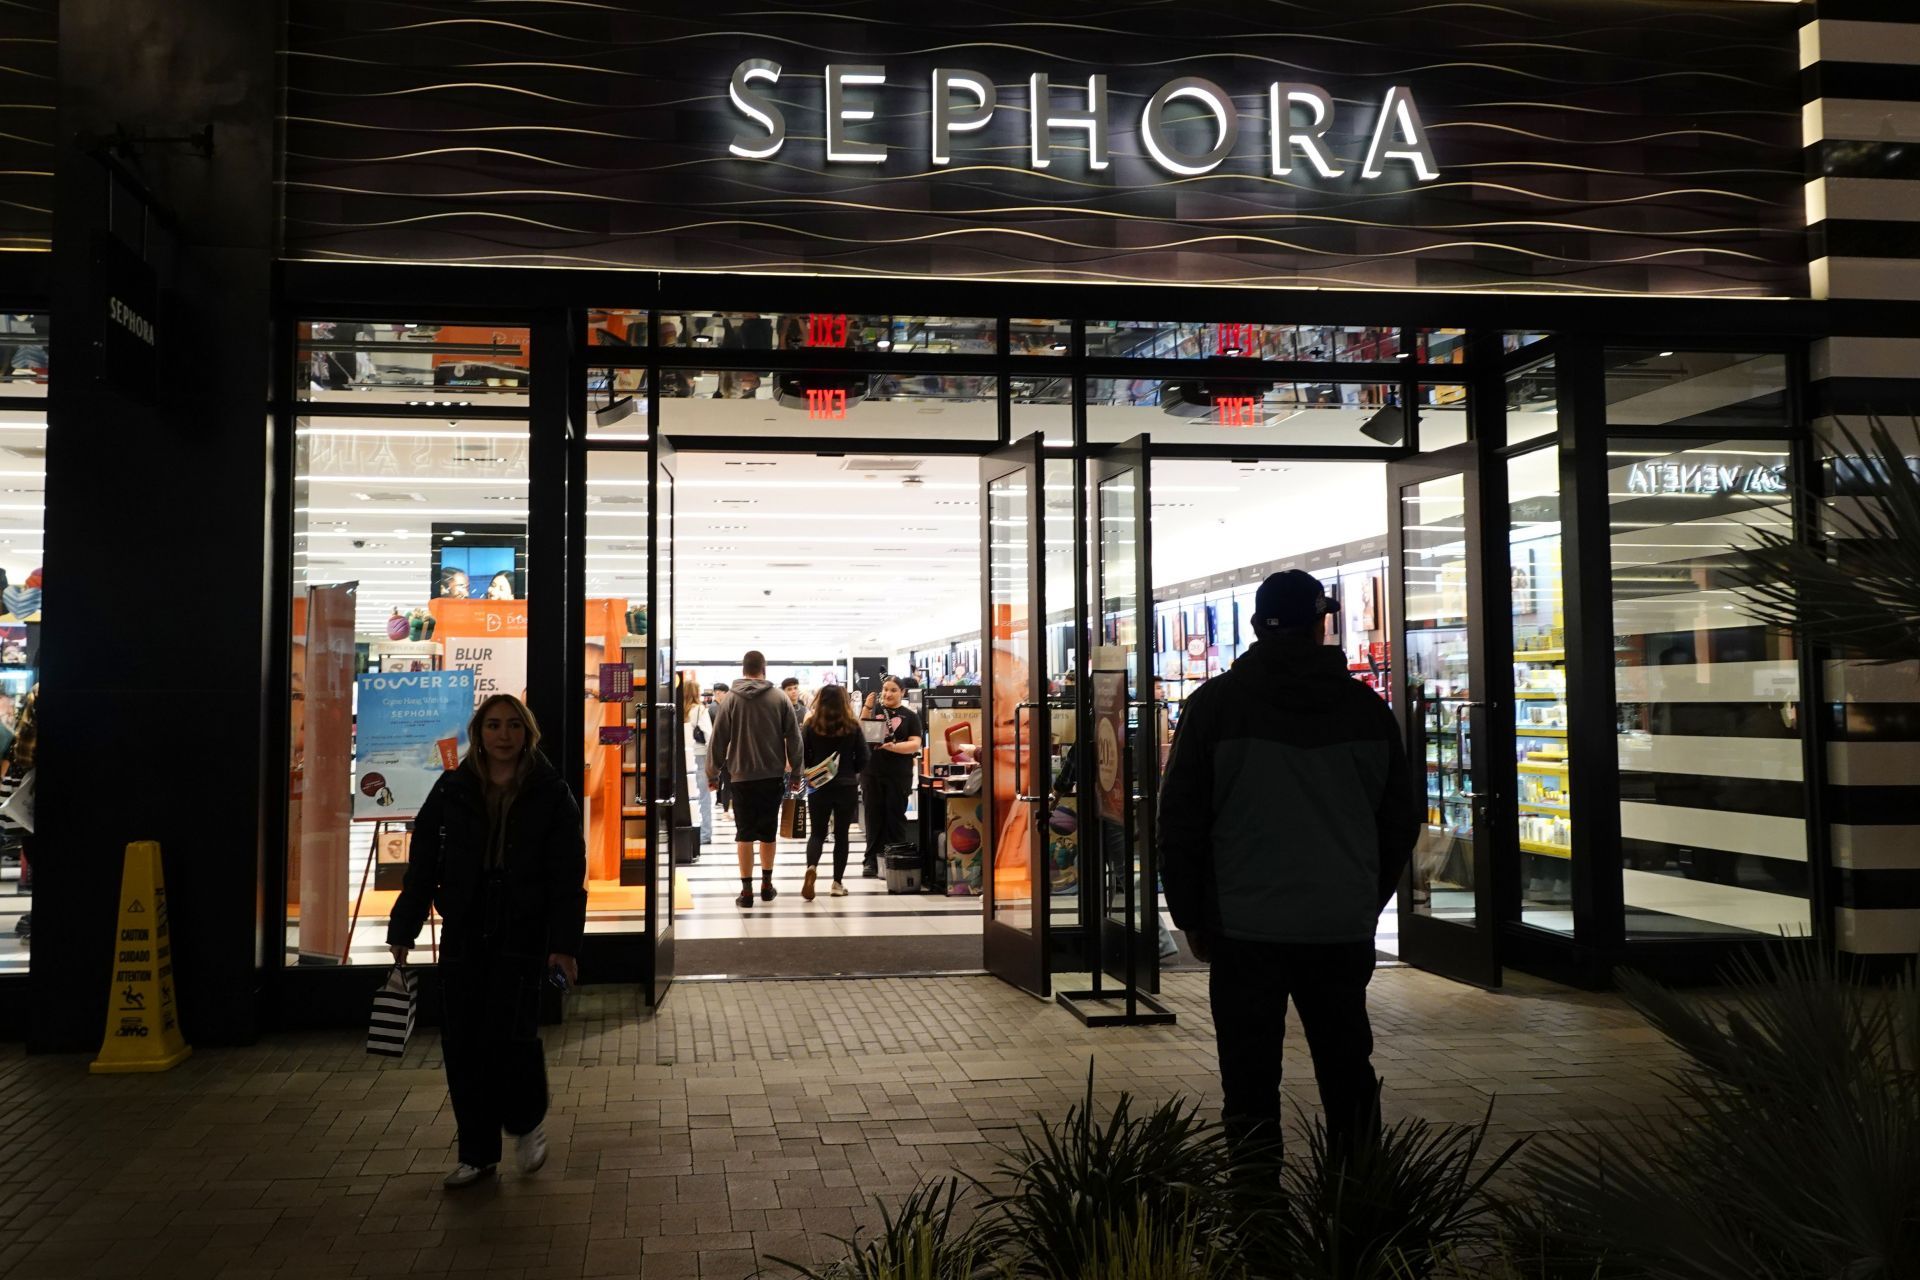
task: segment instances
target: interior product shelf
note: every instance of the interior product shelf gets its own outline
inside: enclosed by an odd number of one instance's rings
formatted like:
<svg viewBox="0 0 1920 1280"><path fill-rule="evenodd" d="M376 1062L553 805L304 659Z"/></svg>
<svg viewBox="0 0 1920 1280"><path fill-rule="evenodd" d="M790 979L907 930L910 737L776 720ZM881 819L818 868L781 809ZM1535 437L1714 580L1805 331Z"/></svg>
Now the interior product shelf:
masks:
<svg viewBox="0 0 1920 1280"><path fill-rule="evenodd" d="M1517 805L1519 813L1549 816L1570 816L1570 808L1566 806L1559 806L1535 803L1522 802Z"/></svg>
<svg viewBox="0 0 1920 1280"><path fill-rule="evenodd" d="M1515 662L1564 662L1565 658L1564 650L1546 650L1516 651L1513 656Z"/></svg>
<svg viewBox="0 0 1920 1280"><path fill-rule="evenodd" d="M1557 727L1535 726L1522 723L1516 725L1516 735L1522 737L1533 737L1566 738L1569 731L1563 727Z"/></svg>
<svg viewBox="0 0 1920 1280"><path fill-rule="evenodd" d="M1558 844L1520 840L1520 847L1523 852L1564 859L1571 859L1571 848Z"/></svg>
<svg viewBox="0 0 1920 1280"><path fill-rule="evenodd" d="M1561 763L1542 761L1519 761L1516 766L1517 771L1525 773L1532 773L1565 776L1569 770L1565 763Z"/></svg>
<svg viewBox="0 0 1920 1280"><path fill-rule="evenodd" d="M1525 700L1537 700L1564 701L1568 694L1563 690L1558 691L1546 690L1515 690L1515 698Z"/></svg>

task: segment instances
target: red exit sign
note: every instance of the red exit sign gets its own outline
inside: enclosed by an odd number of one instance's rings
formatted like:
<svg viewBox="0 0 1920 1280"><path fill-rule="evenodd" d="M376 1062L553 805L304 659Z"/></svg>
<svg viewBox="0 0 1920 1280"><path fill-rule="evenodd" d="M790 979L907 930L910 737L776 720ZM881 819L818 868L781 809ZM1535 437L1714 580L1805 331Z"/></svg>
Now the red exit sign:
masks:
<svg viewBox="0 0 1920 1280"><path fill-rule="evenodd" d="M1261 424L1262 400L1255 396L1215 397L1214 406L1218 424L1225 427L1244 428L1256 427Z"/></svg>
<svg viewBox="0 0 1920 1280"><path fill-rule="evenodd" d="M848 316L844 314L830 314L817 313L809 315L807 346L812 347L846 348L848 335Z"/></svg>
<svg viewBox="0 0 1920 1280"><path fill-rule="evenodd" d="M1254 326L1250 324L1218 324L1216 328L1216 353L1223 356L1252 356L1256 346Z"/></svg>
<svg viewBox="0 0 1920 1280"><path fill-rule="evenodd" d="M841 420L846 418L848 394L845 388L816 389L811 387L807 391L808 413L810 419L825 420Z"/></svg>

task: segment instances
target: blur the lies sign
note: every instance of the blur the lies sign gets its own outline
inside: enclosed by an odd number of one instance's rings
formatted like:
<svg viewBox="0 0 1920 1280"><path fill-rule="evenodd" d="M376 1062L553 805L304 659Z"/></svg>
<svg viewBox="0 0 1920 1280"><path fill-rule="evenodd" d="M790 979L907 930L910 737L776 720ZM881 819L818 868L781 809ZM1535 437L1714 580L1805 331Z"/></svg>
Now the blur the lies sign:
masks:
<svg viewBox="0 0 1920 1280"><path fill-rule="evenodd" d="M1384 93L1369 130L1370 141L1357 175L1337 165L1325 137L1336 123L1336 102L1326 89L1312 83L1275 81L1266 86L1265 165L1272 176L1287 177L1303 166L1325 180L1377 181L1389 174L1388 165L1404 165L1422 183L1440 176L1418 107L1408 86L1392 85ZM1236 152L1243 130L1234 97L1217 82L1198 76L1180 76L1166 82L1147 98L1138 122L1139 137L1150 162L1169 175L1189 178L1214 172ZM1058 138L1067 135L1084 144L1087 168L1096 174L1110 169L1108 76L1093 73L1084 84L1055 88L1046 72L1029 75L1023 102L1014 108L1026 117L1025 159L1030 170L1045 171L1052 165ZM827 165L882 165L889 159L889 146L869 137L856 137L853 128L875 121L887 103L888 69L880 64L827 64L820 77ZM936 169L952 163L954 136L989 130L1001 105L993 78L968 69L934 68L929 81L927 159ZM778 61L750 57L734 66L727 97L743 122L727 148L738 158L771 161L789 142L786 115L774 96L786 71ZM1195 131L1169 111L1175 103L1191 103L1211 126L1212 145L1195 150Z"/></svg>

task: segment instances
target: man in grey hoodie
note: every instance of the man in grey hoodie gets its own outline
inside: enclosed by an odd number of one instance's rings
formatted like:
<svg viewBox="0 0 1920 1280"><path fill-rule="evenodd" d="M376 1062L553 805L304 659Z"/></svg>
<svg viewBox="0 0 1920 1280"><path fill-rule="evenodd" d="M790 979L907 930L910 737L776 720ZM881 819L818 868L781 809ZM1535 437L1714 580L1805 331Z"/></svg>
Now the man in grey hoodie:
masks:
<svg viewBox="0 0 1920 1280"><path fill-rule="evenodd" d="M710 782L723 767L730 780L736 829L736 845L742 888L735 905L747 909L753 905L752 876L754 854L757 843L762 874L760 897L769 903L778 895L772 881L781 805L804 765L800 726L788 701L766 678L764 654L748 650L742 661L743 679L733 682L730 695L714 716L707 759Z"/></svg>

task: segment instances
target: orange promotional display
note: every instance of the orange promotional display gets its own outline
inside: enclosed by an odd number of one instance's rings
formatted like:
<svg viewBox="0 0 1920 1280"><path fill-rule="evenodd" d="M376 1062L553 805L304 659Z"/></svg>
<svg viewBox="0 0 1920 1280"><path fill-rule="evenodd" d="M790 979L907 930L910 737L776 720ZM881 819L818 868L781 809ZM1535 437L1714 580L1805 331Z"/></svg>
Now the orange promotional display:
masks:
<svg viewBox="0 0 1920 1280"><path fill-rule="evenodd" d="M173 1068L192 1054L180 1030L172 973L168 908L159 843L139 840L126 846L106 1029L100 1054L89 1066L93 1073L157 1072Z"/></svg>
<svg viewBox="0 0 1920 1280"><path fill-rule="evenodd" d="M352 774L355 592L347 586L313 587L294 603L292 661L291 748L288 889L290 922L296 926L301 956L333 959L347 951L349 904L347 899L351 794L331 781ZM328 780L322 785L308 785L310 780Z"/></svg>
<svg viewBox="0 0 1920 1280"><path fill-rule="evenodd" d="M475 705L496 693L507 693L524 699L527 664L528 611L526 602L444 597L432 599L427 607L435 621L434 638L444 643L446 669L473 671Z"/></svg>

